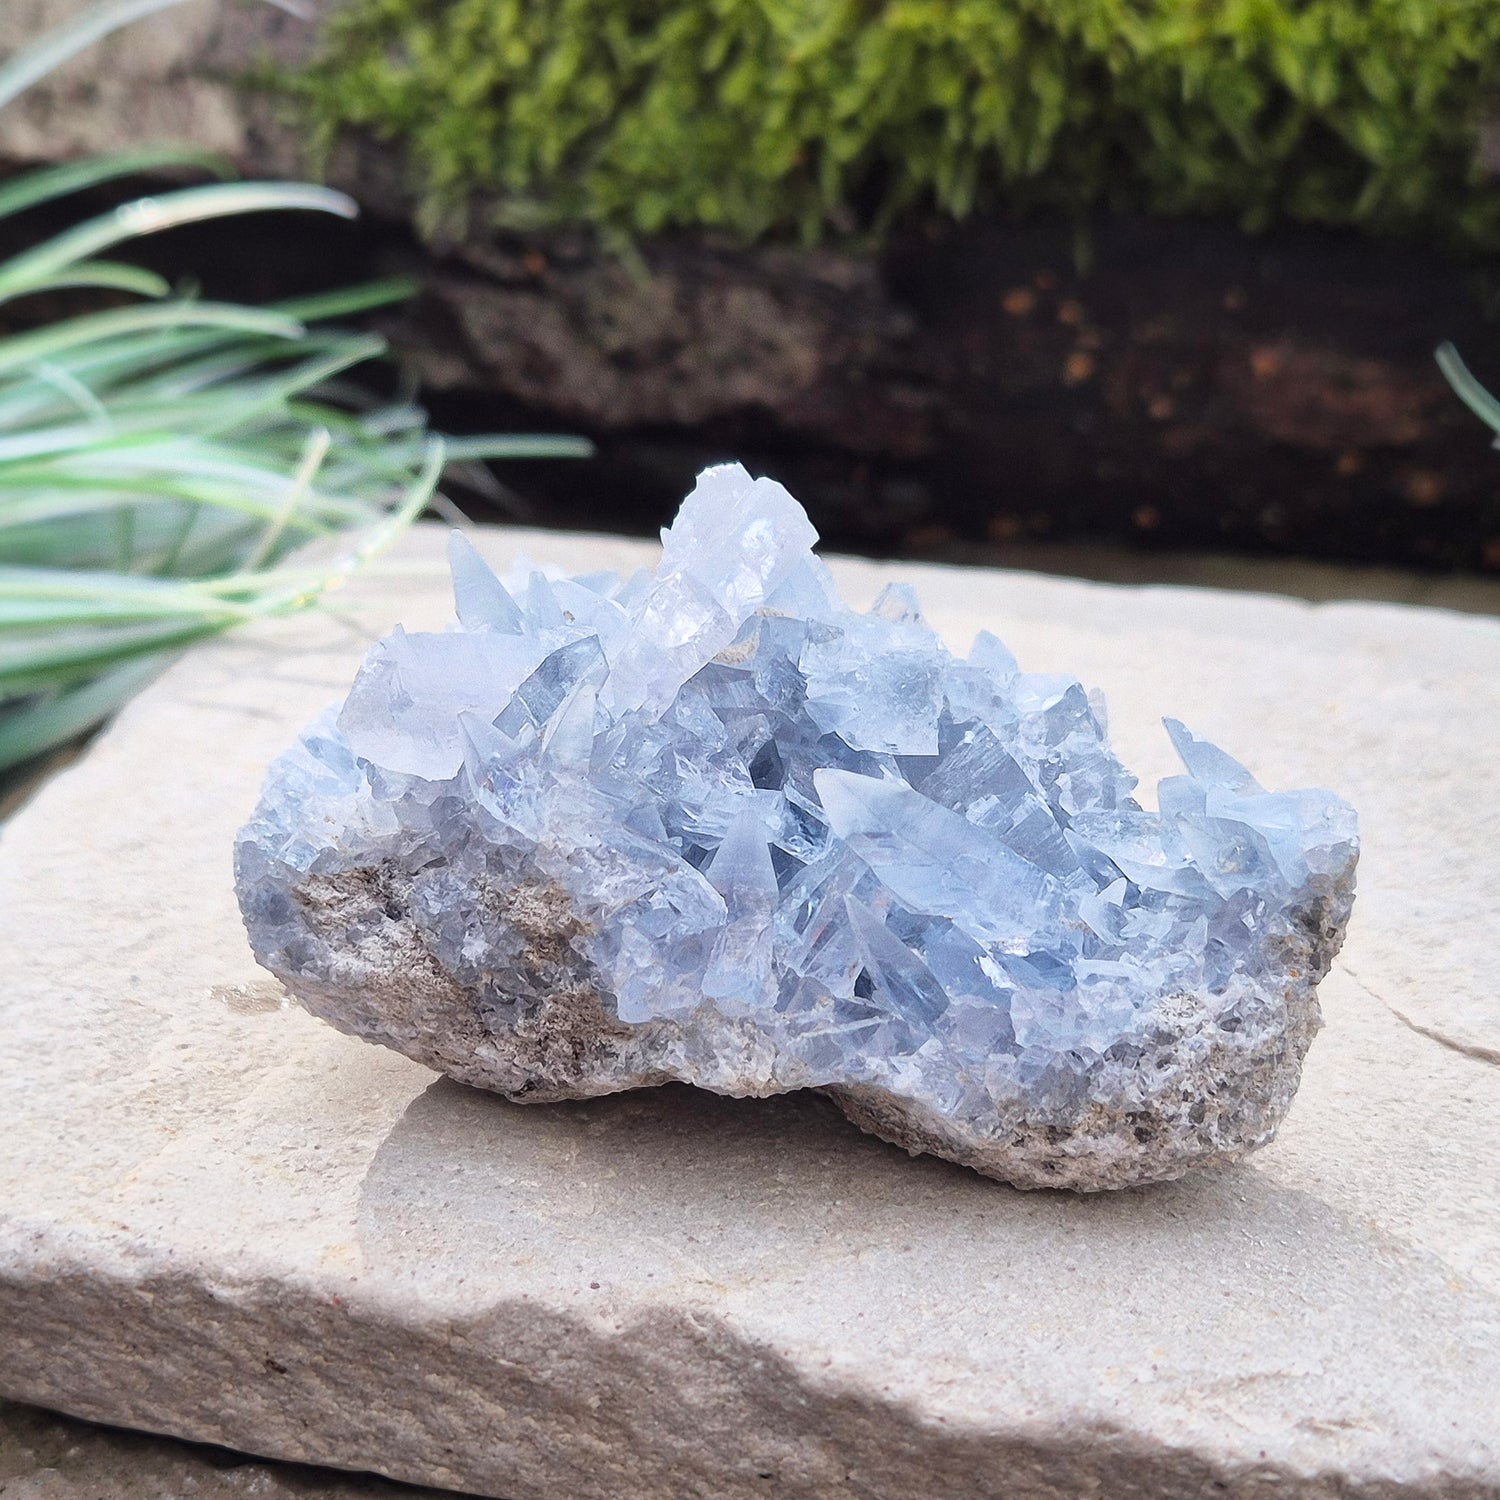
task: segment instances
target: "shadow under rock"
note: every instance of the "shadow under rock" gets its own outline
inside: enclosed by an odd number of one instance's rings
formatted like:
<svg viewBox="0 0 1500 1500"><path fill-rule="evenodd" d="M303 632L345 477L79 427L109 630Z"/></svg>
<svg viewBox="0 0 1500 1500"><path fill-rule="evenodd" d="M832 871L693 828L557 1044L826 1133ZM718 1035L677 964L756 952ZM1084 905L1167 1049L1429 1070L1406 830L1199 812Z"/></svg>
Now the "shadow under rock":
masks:
<svg viewBox="0 0 1500 1500"><path fill-rule="evenodd" d="M507 1413L493 1435L579 1493L632 1492L649 1469L669 1492L752 1497L776 1474L794 1474L821 1495L959 1500L1010 1495L1016 1472L1053 1470L1057 1493L1146 1494L1176 1500L1232 1488L1244 1500L1321 1493L1331 1465L1345 1500L1384 1500L1402 1486L1390 1479L1437 1430L1469 1435L1422 1473L1435 1496L1487 1495L1489 1394L1500 1380L1500 1303L1456 1284L1448 1266L1306 1192L1282 1188L1250 1163L1147 1189L1108 1194L1021 1193L934 1158L915 1159L854 1129L825 1098L802 1093L761 1101L725 1099L679 1085L560 1105L521 1105L441 1079L415 1098L377 1152L364 1181L357 1224L364 1272L455 1308L442 1337L493 1351L478 1386ZM901 1390L925 1390L951 1425L907 1406ZM623 1466L616 1490L599 1490L600 1454ZM593 1434L581 1447L559 1431Z"/></svg>
<svg viewBox="0 0 1500 1500"><path fill-rule="evenodd" d="M752 1307L851 1329L870 1312L862 1331L899 1356L961 1354L981 1366L1037 1339L1038 1318L1089 1322L1079 1354L1101 1370L1146 1368L1159 1359L1209 1391L1245 1378L1319 1382L1332 1369L1351 1372L1332 1388L1360 1421L1387 1407L1416 1363L1458 1402L1500 1370L1496 1304L1456 1288L1449 1267L1304 1191L1282 1188L1249 1162L1153 1187L1114 1193L1020 1192L933 1157L915 1158L858 1131L822 1096L798 1093L765 1100L732 1100L678 1085L559 1105L521 1105L441 1079L416 1098L376 1154L363 1186L358 1229L366 1268L439 1287L460 1276L477 1295L520 1278L586 1311L622 1292L629 1301L674 1299L729 1312ZM1330 1388L1321 1386L1302 1409L1329 1416ZM1452 1313L1471 1299L1466 1336L1454 1342ZM1430 1349L1411 1333L1431 1323ZM1430 1318L1436 1300L1450 1316Z"/></svg>

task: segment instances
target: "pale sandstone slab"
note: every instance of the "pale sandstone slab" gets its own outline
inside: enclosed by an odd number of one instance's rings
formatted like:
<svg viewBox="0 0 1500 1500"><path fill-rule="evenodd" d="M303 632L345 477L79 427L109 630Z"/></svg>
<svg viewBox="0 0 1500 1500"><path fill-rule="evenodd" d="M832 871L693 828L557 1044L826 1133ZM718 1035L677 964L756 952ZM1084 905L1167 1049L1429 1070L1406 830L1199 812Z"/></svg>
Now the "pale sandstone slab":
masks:
<svg viewBox="0 0 1500 1500"><path fill-rule="evenodd" d="M447 610L437 533L412 537L392 570L359 583L339 617L290 621L194 653L127 712L86 758L46 787L0 838L0 1393L127 1425L509 1497L814 1495L856 1497L1500 1494L1500 921L1500 796L1486 777L1500 736L1500 626L1434 612L1090 585L1004 574L901 567L958 645L982 625L1002 633L1029 668L1073 670L1107 691L1121 755L1149 780L1171 768L1156 714L1170 710L1246 759L1267 785L1331 784L1360 808L1366 845L1348 949L1322 991L1328 1018L1281 1139L1246 1165L1161 1188L1094 1199L1015 1192L861 1136L816 1098L737 1103L675 1090L530 1110L462 1089L279 1005L246 951L229 877L229 843L270 757L348 680L363 643L396 621L432 627ZM577 570L634 563L643 546L495 532L485 546L502 563L518 548ZM890 569L839 566L850 597L872 596Z"/></svg>

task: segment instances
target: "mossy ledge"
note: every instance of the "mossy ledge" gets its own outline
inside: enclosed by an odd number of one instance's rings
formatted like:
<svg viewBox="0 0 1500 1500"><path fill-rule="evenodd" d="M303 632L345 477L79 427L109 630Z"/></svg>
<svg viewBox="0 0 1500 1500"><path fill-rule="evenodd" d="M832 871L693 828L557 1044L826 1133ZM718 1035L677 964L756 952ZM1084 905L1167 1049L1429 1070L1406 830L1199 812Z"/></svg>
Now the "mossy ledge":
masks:
<svg viewBox="0 0 1500 1500"><path fill-rule="evenodd" d="M512 227L581 222L637 236L691 226L808 242L877 235L904 211L927 208L958 219L996 204L1236 215L1253 228L1278 219L1423 234L1475 248L1500 244L1500 190L1480 148L1486 113L1500 93L1500 6L1484 0L749 0L347 0L328 21L317 58L291 79L325 147L351 126L403 145L430 225L453 219L478 193Z"/></svg>

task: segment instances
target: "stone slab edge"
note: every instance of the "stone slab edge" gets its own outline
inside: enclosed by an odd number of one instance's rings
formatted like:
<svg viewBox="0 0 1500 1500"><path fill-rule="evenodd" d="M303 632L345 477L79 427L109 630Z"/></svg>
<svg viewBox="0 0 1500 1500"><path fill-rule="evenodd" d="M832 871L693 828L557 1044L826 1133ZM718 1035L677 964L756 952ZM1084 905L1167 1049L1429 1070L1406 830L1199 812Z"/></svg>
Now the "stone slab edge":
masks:
<svg viewBox="0 0 1500 1500"><path fill-rule="evenodd" d="M663 1312L618 1327L592 1325L523 1299L490 1307L479 1320L455 1316L415 1327L408 1308L394 1309L350 1286L342 1295L250 1274L207 1284L190 1274L176 1278L69 1255L67 1245L38 1234L31 1256L0 1261L0 1324L9 1335L1 1383L12 1396L68 1413L336 1468L367 1469L372 1452L390 1456L379 1467L392 1478L514 1500L563 1496L642 1500L748 1500L771 1492L888 1500L1050 1500L1064 1496L1191 1500L1210 1494L1244 1500L1284 1500L1288 1494L1374 1500L1430 1495L1450 1500L1490 1500L1500 1486L1445 1472L1360 1483L1267 1461L1227 1467L1192 1451L1149 1444L1119 1429L1041 1423L997 1434L926 1422L844 1376L839 1393L817 1387L770 1348L746 1342L717 1319ZM41 1275L50 1282L45 1300L27 1293ZM90 1328L109 1329L95 1344L79 1336Z"/></svg>

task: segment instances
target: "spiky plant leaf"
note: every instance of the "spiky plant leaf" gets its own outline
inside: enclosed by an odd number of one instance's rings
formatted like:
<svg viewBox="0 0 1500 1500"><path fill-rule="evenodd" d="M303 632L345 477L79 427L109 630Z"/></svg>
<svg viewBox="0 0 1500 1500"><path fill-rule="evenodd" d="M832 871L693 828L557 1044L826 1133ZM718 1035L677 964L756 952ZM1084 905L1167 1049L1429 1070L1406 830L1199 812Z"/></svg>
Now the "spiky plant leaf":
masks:
<svg viewBox="0 0 1500 1500"><path fill-rule="evenodd" d="M582 456L591 450L581 439L528 436L469 437L449 446L429 432L425 412L408 400L378 403L344 381L350 369L386 353L383 339L326 325L411 294L410 281L386 281L260 309L179 296L155 273L98 255L147 233L245 212L307 210L351 216L356 206L341 193L300 183L219 183L140 198L85 221L0 262L0 305L43 291L92 286L139 299L0 338L0 772L76 736L109 714L187 645L242 622L308 606L394 538L431 500L446 462L508 457ZM140 172L218 167L191 150L141 150L34 172L0 186L0 218ZM0 104L104 32L180 0L109 0L0 66ZM332 564L312 569L287 561L292 551L310 539L348 536Z"/></svg>

